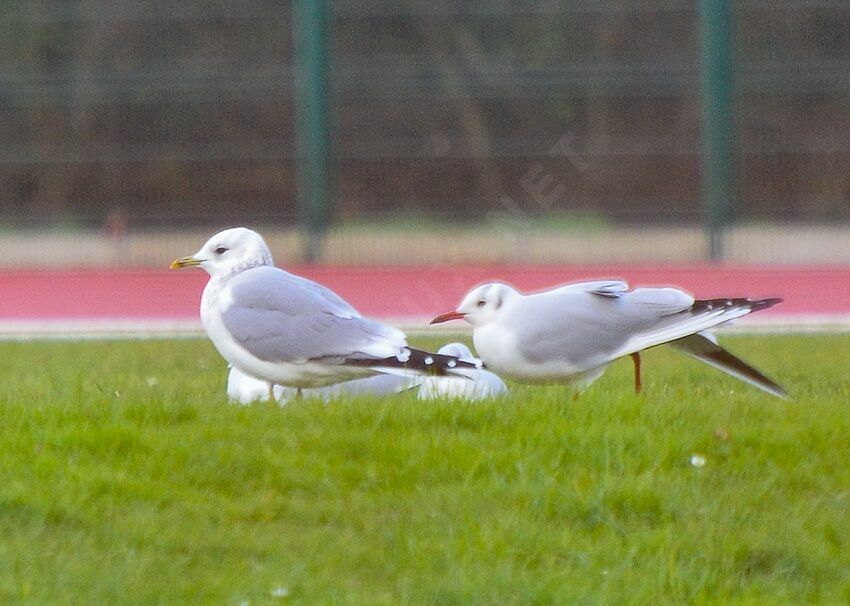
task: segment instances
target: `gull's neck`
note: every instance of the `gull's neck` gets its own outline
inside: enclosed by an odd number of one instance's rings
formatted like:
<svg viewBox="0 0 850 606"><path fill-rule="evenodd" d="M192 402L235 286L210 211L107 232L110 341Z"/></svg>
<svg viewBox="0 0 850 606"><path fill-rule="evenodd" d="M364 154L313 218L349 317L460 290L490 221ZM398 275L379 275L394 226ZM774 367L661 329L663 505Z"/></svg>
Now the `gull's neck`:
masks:
<svg viewBox="0 0 850 606"><path fill-rule="evenodd" d="M269 266L273 265L270 253L266 253L261 256L249 258L238 264L233 266L227 270L212 277L212 280L216 280L220 282L225 282L237 275L245 271L256 267Z"/></svg>
<svg viewBox="0 0 850 606"><path fill-rule="evenodd" d="M211 300L216 297L220 290L225 287L231 279L247 270L258 267L269 266L273 266L272 259L270 253L265 252L259 256L255 256L245 260L240 263L233 266L226 270L211 276L204 290L204 297Z"/></svg>

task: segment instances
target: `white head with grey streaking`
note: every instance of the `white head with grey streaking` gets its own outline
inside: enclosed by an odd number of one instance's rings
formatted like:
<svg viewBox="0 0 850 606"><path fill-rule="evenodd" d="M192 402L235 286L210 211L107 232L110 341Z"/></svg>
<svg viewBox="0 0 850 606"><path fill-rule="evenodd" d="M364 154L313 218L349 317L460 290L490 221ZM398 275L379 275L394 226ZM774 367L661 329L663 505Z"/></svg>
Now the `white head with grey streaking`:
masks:
<svg viewBox="0 0 850 606"><path fill-rule="evenodd" d="M202 295L200 312L202 324L214 345L227 362L249 376L272 383L298 388L313 388L380 373L404 375L459 372L475 367L451 357L421 351L408 347L404 333L385 324L362 317L351 305L326 287L273 266L270 252L263 239L257 232L244 228L233 228L213 235L195 255L173 261L171 268L200 267L211 275Z"/></svg>

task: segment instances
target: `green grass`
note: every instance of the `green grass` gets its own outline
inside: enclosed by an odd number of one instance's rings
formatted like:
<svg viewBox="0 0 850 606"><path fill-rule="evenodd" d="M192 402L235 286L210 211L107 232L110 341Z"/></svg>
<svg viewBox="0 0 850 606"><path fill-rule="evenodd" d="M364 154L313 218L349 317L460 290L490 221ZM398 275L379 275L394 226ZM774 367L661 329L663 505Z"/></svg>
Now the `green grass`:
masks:
<svg viewBox="0 0 850 606"><path fill-rule="evenodd" d="M726 337L723 343L787 386L796 400L781 402L663 347L645 355L645 395L631 394L630 362L622 361L575 402L563 388L516 386L511 397L498 403L418 402L411 397L236 407L224 398L225 365L206 340L0 344L0 604L49 604L745 604L849 603L850 591L850 336ZM689 464L696 452L707 459L702 469Z"/></svg>

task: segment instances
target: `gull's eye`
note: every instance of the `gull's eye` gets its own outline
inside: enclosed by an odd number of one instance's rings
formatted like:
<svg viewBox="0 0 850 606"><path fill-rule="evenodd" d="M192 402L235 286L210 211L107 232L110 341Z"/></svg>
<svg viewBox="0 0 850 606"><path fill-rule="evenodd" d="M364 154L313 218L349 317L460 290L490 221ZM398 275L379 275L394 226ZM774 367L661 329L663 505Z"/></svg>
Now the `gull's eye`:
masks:
<svg viewBox="0 0 850 606"><path fill-rule="evenodd" d="M477 307L480 308L484 307L486 305L486 301L484 299L480 299L476 304Z"/></svg>
<svg viewBox="0 0 850 606"><path fill-rule="evenodd" d="M225 247L221 246L217 248L216 248L214 252L218 255L220 255L224 254L228 249Z"/></svg>

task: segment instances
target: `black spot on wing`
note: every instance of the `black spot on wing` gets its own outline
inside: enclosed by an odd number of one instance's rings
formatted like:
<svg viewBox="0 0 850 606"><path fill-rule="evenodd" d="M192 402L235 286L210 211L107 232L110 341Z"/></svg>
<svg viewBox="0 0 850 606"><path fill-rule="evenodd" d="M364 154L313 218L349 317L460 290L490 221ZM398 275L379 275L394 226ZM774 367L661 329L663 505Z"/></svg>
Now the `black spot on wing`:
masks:
<svg viewBox="0 0 850 606"><path fill-rule="evenodd" d="M382 359L368 358L347 358L342 361L343 365L348 366L376 368L391 368L411 370L439 376L449 375L452 369L466 369L473 370L477 368L476 364L460 360L454 356L432 353L407 347L404 351L410 356L394 356Z"/></svg>
<svg viewBox="0 0 850 606"><path fill-rule="evenodd" d="M781 302L782 298L751 299L747 298L718 298L712 299L696 300L689 311L693 314L697 314L725 309L748 309L752 312L758 311L769 308Z"/></svg>

